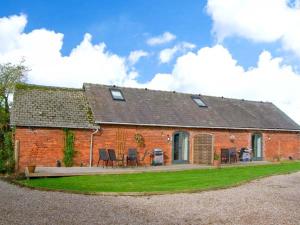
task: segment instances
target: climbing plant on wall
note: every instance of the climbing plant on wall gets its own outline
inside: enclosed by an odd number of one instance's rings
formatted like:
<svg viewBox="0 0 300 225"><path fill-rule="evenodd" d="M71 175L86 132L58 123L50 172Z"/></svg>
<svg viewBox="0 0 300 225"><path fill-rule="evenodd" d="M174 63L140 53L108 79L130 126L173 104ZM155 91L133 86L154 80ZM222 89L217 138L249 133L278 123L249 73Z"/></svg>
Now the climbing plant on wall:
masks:
<svg viewBox="0 0 300 225"><path fill-rule="evenodd" d="M64 129L65 135L64 155L63 161L65 166L68 167L74 166L73 165L73 160L76 152L74 148L74 141L75 137L73 132L69 131L69 129Z"/></svg>
<svg viewBox="0 0 300 225"><path fill-rule="evenodd" d="M145 147L145 143L144 138L141 134L138 133L134 135L134 138L136 142L138 147Z"/></svg>

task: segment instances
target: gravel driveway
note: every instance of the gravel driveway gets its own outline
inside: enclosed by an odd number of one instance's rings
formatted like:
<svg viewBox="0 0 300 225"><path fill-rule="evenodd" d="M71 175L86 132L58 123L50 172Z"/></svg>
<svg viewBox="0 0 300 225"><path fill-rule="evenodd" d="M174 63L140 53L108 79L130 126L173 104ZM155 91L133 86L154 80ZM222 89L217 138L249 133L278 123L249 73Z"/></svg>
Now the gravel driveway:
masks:
<svg viewBox="0 0 300 225"><path fill-rule="evenodd" d="M165 224L261 224L265 225L270 224L300 224L300 172L292 174L270 177L241 186L224 190L211 191L199 193L187 194L179 194L143 197L128 197L122 196L118 197L108 196L88 196L76 194L71 194L55 192L47 192L25 189L0 181L0 224L73 224Z"/></svg>

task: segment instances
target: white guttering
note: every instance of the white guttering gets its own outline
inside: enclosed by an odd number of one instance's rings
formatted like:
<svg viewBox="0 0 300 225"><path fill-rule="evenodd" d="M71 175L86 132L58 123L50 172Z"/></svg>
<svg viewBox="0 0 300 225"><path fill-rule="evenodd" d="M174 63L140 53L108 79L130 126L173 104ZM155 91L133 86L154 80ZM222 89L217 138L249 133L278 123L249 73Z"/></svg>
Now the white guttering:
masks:
<svg viewBox="0 0 300 225"><path fill-rule="evenodd" d="M100 128L97 128L91 135L90 143L90 147L89 162L89 167L92 167L93 157L93 139L94 135L98 132Z"/></svg>
<svg viewBox="0 0 300 225"><path fill-rule="evenodd" d="M193 128L212 129L218 129L237 130L253 130L272 131L283 131L296 132L300 132L300 129L283 129L277 128L279 129L273 128L246 128L228 127L214 127L196 126L192 126L176 125L172 125L154 124L146 124L130 123L112 122L107 122L95 121L96 124L100 124L105 125L105 124L112 125L126 125L145 126L152 126L169 127L188 128Z"/></svg>

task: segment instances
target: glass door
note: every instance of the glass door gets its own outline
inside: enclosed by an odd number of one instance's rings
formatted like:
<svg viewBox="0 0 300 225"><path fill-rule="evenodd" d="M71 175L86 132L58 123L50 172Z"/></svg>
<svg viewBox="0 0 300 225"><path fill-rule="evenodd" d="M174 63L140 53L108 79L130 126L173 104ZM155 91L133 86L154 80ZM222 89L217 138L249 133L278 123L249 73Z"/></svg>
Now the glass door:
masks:
<svg viewBox="0 0 300 225"><path fill-rule="evenodd" d="M173 152L172 156L173 160L173 163L188 163L189 155L189 138L188 133L184 132L176 132L173 137Z"/></svg>
<svg viewBox="0 0 300 225"><path fill-rule="evenodd" d="M252 137L252 144L253 156L253 160L260 161L258 160L263 160L262 143L262 135L260 134L253 134Z"/></svg>

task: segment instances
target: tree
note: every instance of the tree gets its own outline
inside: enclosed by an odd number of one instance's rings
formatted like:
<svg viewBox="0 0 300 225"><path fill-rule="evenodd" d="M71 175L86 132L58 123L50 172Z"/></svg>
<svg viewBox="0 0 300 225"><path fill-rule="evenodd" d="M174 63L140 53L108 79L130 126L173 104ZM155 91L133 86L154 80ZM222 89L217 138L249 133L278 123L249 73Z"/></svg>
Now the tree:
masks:
<svg viewBox="0 0 300 225"><path fill-rule="evenodd" d="M24 64L24 60L18 64L14 64L10 63L0 64L0 107L3 109L6 114L9 114L9 98L13 92L16 84L21 82L25 82L26 78L26 73L28 69Z"/></svg>
<svg viewBox="0 0 300 225"><path fill-rule="evenodd" d="M2 149L0 147L0 172L3 173L10 173L14 171L14 167L15 163L14 158L14 152L12 140L12 132L9 131L4 133Z"/></svg>
<svg viewBox="0 0 300 225"><path fill-rule="evenodd" d="M12 132L9 126L10 120L10 114L9 116L10 108L10 104L9 100L13 93L17 83L25 82L26 78L26 73L29 69L24 65L24 61L22 61L18 64L14 64L10 63L0 64L0 172L11 172L13 165L13 147L11 139Z"/></svg>

